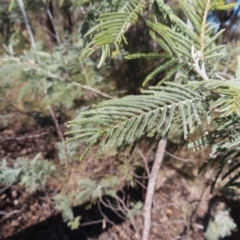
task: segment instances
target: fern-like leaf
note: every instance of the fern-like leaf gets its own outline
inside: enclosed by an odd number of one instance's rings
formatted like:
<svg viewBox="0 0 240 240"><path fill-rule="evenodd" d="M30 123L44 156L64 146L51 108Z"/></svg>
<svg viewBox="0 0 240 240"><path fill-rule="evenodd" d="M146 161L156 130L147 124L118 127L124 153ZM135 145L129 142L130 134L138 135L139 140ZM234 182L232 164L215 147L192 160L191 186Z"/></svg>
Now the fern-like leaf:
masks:
<svg viewBox="0 0 240 240"><path fill-rule="evenodd" d="M239 154L240 146L240 140L239 136L240 126L239 122L240 122L238 114L232 114L225 117L217 117L213 123L218 126L216 129L207 132L202 140L205 140L202 142L212 145L212 151L208 160L208 161L201 166L200 171L201 171L210 163L214 161L218 161L217 168L217 172L214 180L211 187L211 191L213 191L218 179L227 180L225 179L229 178L225 184L226 187L233 186L239 186L239 180L240 176L239 172L240 160L240 152Z"/></svg>
<svg viewBox="0 0 240 240"><path fill-rule="evenodd" d="M143 91L143 95L137 96L128 96L120 99L105 101L93 107L93 109L83 113L81 118L75 121L70 121L69 127L78 125L78 131L69 131L68 134L75 134L70 140L85 139L87 144L86 152L99 140L104 137L103 144L99 151L100 154L103 148L115 147L118 151L122 151L129 147L133 147L140 141L142 137L146 136L149 132L153 132L156 138L158 139L169 130L171 123L178 119L181 111L181 123L184 129L185 137L187 137L189 131L189 127L193 126L193 122L196 123L195 119L196 115L201 119L201 114L204 110L204 107L202 103L204 100L200 94L196 91L192 91L178 84L167 83L166 87L152 87L148 90ZM189 123L191 118L191 125Z"/></svg>
<svg viewBox="0 0 240 240"><path fill-rule="evenodd" d="M99 66L100 67L108 56L110 56L111 51L110 50L110 44L114 44L116 49L118 49L124 41L126 44L127 42L124 34L131 24L136 23L139 14L145 9L146 1L142 0L138 1L139 0L129 0L125 1L124 5L119 8L117 12L110 12L102 13L98 19L99 23L94 27L89 30L85 36L89 36L90 34L95 33L95 34L92 40L86 47L83 51L81 57L88 56L97 49L102 48L102 56L100 61Z"/></svg>
<svg viewBox="0 0 240 240"><path fill-rule="evenodd" d="M208 0L201 1L199 0L193 0L191 4L186 0L180 0L180 7L190 21L193 27L193 29L188 26L185 22L175 16L169 7L165 5L162 0L155 0L159 8L159 11L164 17L161 22L154 23L147 20L147 24L152 30L151 34L154 39L165 51L167 53L174 58L177 59L176 63L171 65L171 73L161 80L160 84L165 81L169 81L172 76L180 70L184 74L190 71L192 66L189 63L193 64L195 71L198 66L196 66L196 60L193 55L192 48L196 49L197 56L199 59L197 64L201 64L203 73L206 71L205 64L212 66L212 62L210 60L222 55L221 51L224 46L216 46L215 41L223 31L220 31L213 36L211 36L214 28L211 23L207 23L207 17L209 12L216 9L219 10L232 7L234 5L225 5L224 1ZM150 81L155 74L165 69L163 68L159 67L146 78L145 83ZM164 24L164 19L170 19L170 28ZM204 77L201 73L200 77Z"/></svg>

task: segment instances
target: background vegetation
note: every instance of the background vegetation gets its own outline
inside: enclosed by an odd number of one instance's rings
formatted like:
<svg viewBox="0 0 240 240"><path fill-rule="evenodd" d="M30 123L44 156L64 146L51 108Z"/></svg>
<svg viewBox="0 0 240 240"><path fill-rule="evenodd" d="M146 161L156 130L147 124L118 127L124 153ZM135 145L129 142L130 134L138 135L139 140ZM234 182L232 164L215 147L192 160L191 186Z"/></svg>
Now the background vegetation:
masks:
<svg viewBox="0 0 240 240"><path fill-rule="evenodd" d="M181 1L180 9L178 2L150 1L43 1L0 1L0 41L2 46L0 64L0 119L1 141L0 154L2 159L0 169L0 179L2 186L2 235L6 237L21 230L19 225L23 222L25 227L39 222L39 220L23 221L17 217L26 214L30 199L39 199L39 194L44 192L44 199L50 199L48 205L51 209L40 221L60 211L64 221L72 230L96 224L104 229L123 221L129 224L128 231L133 233L129 239L139 239L143 228L140 215L146 198L146 188L157 150L153 140L157 141L168 134L167 158L161 170L174 169L182 172L189 186L196 180L196 169L209 158L206 153L199 156L196 162L190 161L192 153L186 151L186 146L191 147L190 142L197 148L207 144L206 152L213 148L210 158L210 170L218 168L210 178L205 176L199 180L206 188L213 187L220 176L225 180L226 186L238 185L238 172L231 179L226 178L239 168L238 155L238 138L239 112L238 91L239 65L237 58L239 49L237 24L238 16L238 5L232 10L232 5L223 12L224 1L214 1L213 7L206 10L205 22L197 17L204 13L200 11L193 16L190 7L183 4L187 1ZM191 238L195 233L198 238L216 239L230 235L233 229L237 235L238 223L225 207L217 207L208 209L208 219L198 221L199 213L189 224L184 220L177 234L173 229L165 233L175 237L179 234ZM205 53L206 73L203 67L196 72L195 50L206 43ZM207 194L210 200L216 195L234 201L238 190L231 191L231 196L222 193L223 182L217 182L215 195ZM130 118L138 113L146 112L150 109L159 108L158 114L148 114L146 118ZM73 207L83 205L87 210L78 214L73 211ZM11 226L15 221L19 222L13 230L3 230L7 226ZM179 103L170 111L166 106L171 102ZM213 124L207 128L210 113L212 109ZM218 22L221 26L215 27L206 21ZM95 206L98 210L98 215L90 212ZM129 119L128 125L122 125L121 120ZM227 28L226 33L220 34L223 27ZM117 126L109 130L102 127L109 126ZM227 48L223 49L221 43L227 43ZM223 222L217 222L218 213ZM192 100L187 106L180 104ZM213 112L216 108L224 114ZM125 239L118 232L118 239ZM193 29L187 25L190 19ZM160 239L156 236L152 233L152 239ZM155 125L157 117L161 124ZM161 171L158 178L164 179ZM147 89L155 84L159 87ZM220 229L213 233L215 226ZM185 141L190 133L190 141ZM132 154L124 152L127 148ZM86 156L80 162L80 156ZM152 201L156 204L160 198ZM202 190L203 186L199 186L198 191ZM159 105L159 95L162 101ZM201 4L197 0L194 4ZM205 5L209 1L202 1ZM97 237L97 230L93 236ZM169 178L174 179L170 173ZM192 211L188 210L186 216Z"/></svg>

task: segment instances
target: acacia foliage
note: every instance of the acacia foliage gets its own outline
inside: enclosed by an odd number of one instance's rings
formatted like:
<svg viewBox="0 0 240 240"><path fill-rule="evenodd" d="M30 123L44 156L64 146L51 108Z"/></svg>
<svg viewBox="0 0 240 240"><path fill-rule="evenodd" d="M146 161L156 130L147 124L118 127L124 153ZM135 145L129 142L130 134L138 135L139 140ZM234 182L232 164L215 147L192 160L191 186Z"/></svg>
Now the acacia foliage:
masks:
<svg viewBox="0 0 240 240"><path fill-rule="evenodd" d="M195 0L191 1L181 0L178 4L191 24L186 23L175 15L171 9L161 0L150 1L157 9L156 13L161 15L154 22L150 21L146 22L150 29L152 38L159 44L162 49L161 53L139 53L125 57L126 59L141 58L167 58L166 62L155 69L146 79L144 84L150 84L151 79L163 70L168 70L164 77L158 80L157 87L151 87L147 90L142 90L142 95L136 96L129 96L119 99L105 101L94 106L91 110L84 112L79 120L71 121L69 126L76 126L77 130L68 132L75 135L70 141L84 138L88 146L83 153L83 155L87 152L101 139L102 143L99 152L105 148L114 147L119 151L123 151L128 147L132 150L141 139L152 133L156 141L166 134L172 124L176 123L183 128L185 139L191 131L203 122L205 118L210 125L212 112L221 113L214 117L214 122L220 123L220 129L228 134L227 126L233 126L234 121L238 122L240 103L239 98L239 70L236 71L236 76L229 80L217 73L217 63L224 58L224 46L216 44L216 41L223 31L213 34L216 26L206 20L210 11L217 10L223 10L233 7L234 3L226 5L224 1L210 0L199 1ZM117 49L124 39L118 40L111 38L118 30L121 35L125 30L126 24L121 26L123 8L118 12L102 13L99 18L100 24L91 29L88 33L96 32L93 38L95 46L102 46L102 58L100 62L108 56L110 51L109 44L112 43ZM214 151L209 160L215 159L220 153L225 152L219 166L216 176L216 181L224 170L229 158L233 164L230 170L222 176L223 180L239 167L238 160L238 154L232 155L239 147L238 133L236 127L231 136L223 140L220 134L203 134L204 143L214 142L213 147ZM239 172L226 185L238 185ZM114 15L115 21L119 21L119 26L109 22ZM131 10L133 14L138 8L137 2ZM132 1L125 1L126 6L131 5ZM129 17L128 24L134 24ZM104 27L104 23L109 23L108 28ZM84 51L88 51L90 47L87 45ZM125 8L128 14L129 8ZM100 35L106 40L103 40Z"/></svg>
<svg viewBox="0 0 240 240"><path fill-rule="evenodd" d="M218 73L218 62L224 58L224 46L215 44L222 31L212 34L215 27L206 19L211 10L224 10L234 6L226 5L223 0L192 0L190 5L188 0L180 0L179 6L186 17L190 22L191 27L178 17L169 6L161 0L142 1L130 0L119 1L87 1L83 3L89 7L86 15L80 26L78 34L79 38L75 45L67 41L61 44L50 53L39 47L30 50L19 56L15 55L12 44L6 47L8 54L3 59L4 63L1 69L2 73L10 66L19 70L19 74L25 82L25 87L21 90L20 99L30 92L42 96L42 105L48 109L53 105L59 105L63 103L70 109L74 99L83 97L82 92L89 91L107 98L114 98L97 88L103 86L102 78L97 67L103 66L108 58L113 59L113 55L121 55L121 51L127 42L125 35L137 21L139 15L144 15L147 7L152 7L154 11L154 17L146 21L153 39L159 46L160 51L156 53L135 53L125 57L130 61L137 58L146 58L165 59L146 78L143 85L148 88L143 90L141 95L113 99L97 103L91 109L80 114L77 119L69 122L69 127L74 128L67 134L71 134L69 141L84 140L86 147L83 152L83 157L95 144L99 145L99 153L114 146L118 152L128 149L132 151L141 139L151 136L155 142L165 135L173 124L182 130L185 138L206 120L210 123L211 113L216 112L220 113L213 117L215 122L219 124L213 131L204 133L199 145L208 143L213 145L214 150L210 160L214 160L218 155L223 154L216 177L216 181L222 173L229 160L233 163L231 169L221 177L225 178L239 169L239 161L238 156L239 144L238 129L240 100L239 95L239 66L237 67L236 76L229 80ZM116 179L111 177L96 182L90 179L79 181L81 191L66 195L58 195L55 199L57 208L63 211L66 220L71 220L75 227L74 217L71 211L72 204L79 204L89 199L93 201L105 194L115 197L117 183ZM238 171L227 185L238 185ZM98 65L89 56L93 53L101 58ZM163 72L164 76L159 78L155 87L152 80ZM231 132L231 136L223 138L224 134ZM14 9L15 0L10 7ZM66 152L60 156L67 157ZM93 26L97 18L98 24ZM66 1L60 1L61 6ZM232 129L233 124L237 127Z"/></svg>

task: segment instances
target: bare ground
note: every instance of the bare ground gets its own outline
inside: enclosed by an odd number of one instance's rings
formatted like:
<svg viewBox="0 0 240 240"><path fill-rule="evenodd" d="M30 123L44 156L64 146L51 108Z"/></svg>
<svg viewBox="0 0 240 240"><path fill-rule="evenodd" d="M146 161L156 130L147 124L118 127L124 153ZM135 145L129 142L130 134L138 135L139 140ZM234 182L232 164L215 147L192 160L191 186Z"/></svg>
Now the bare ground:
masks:
<svg viewBox="0 0 240 240"><path fill-rule="evenodd" d="M239 228L240 224L239 212L240 214L239 201L237 195L230 199L226 194L221 194L217 191L210 195L210 183L212 182L214 174L213 170L208 170L199 176L197 176L197 170L201 163L206 160L207 153L208 149L195 153L185 150L184 147L177 149L174 154L180 159L175 159L166 154L165 163L159 174L152 210L152 219L151 240L181 240L204 239L204 230L209 219L214 214L211 207L224 203L223 207L231 210L231 216ZM61 215L54 209L51 197L61 189L61 184L52 179L44 190L32 193L17 185L11 187L3 186L0 189L0 239L17 240L42 240L73 240L77 239L90 240L136 240L140 239L142 228L142 218L140 215L134 218L135 230L130 221L124 221L116 216L116 214L103 207L104 213L110 219L114 222L113 226L108 223L88 224L91 222L98 221L102 218L96 203L90 210L86 210L86 205L74 208L74 212L76 216L80 214L83 217L82 222L83 226L72 232L62 220ZM22 121L15 121L12 126L2 128L0 135L0 157L7 157L9 160L21 156L30 158L40 151L44 157L57 161L56 144L57 136L53 126L42 127L38 126L37 127ZM109 158L103 159L101 167L90 158L74 167L81 169L82 175L91 169L93 174L104 174L107 168L111 168L113 159ZM141 189L134 191L128 191L129 196L138 200L143 201L145 196L145 190ZM240 234L237 228L232 236L224 239L240 239ZM154 149L149 156L150 160L154 154Z"/></svg>

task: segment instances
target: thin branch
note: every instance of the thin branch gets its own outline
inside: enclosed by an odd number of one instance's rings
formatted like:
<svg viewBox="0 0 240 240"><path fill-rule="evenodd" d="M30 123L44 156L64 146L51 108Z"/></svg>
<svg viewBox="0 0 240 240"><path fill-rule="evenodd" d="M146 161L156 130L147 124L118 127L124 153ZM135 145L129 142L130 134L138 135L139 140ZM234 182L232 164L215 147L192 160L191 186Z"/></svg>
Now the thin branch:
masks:
<svg viewBox="0 0 240 240"><path fill-rule="evenodd" d="M80 227L87 226L100 223L103 223L103 219L99 220L97 220L89 222L84 223L80 223Z"/></svg>
<svg viewBox="0 0 240 240"><path fill-rule="evenodd" d="M55 25L54 22L54 20L51 12L48 6L47 7L47 13L51 21L55 34L53 34L57 41L60 46L61 42L61 41Z"/></svg>
<svg viewBox="0 0 240 240"><path fill-rule="evenodd" d="M50 35L53 37L57 40L56 35L51 32L51 31L47 29L47 27L44 28L46 29L42 29L45 31Z"/></svg>
<svg viewBox="0 0 240 240"><path fill-rule="evenodd" d="M90 84L90 82L86 71L81 59L79 59L81 67L83 71L84 77L85 75L85 79L88 85Z"/></svg>
<svg viewBox="0 0 240 240"><path fill-rule="evenodd" d="M232 79L235 77L233 75L228 73L224 71L219 71L221 72L217 72L215 73L216 77L217 77L221 80L225 80L225 78Z"/></svg>
<svg viewBox="0 0 240 240"><path fill-rule="evenodd" d="M207 189L207 187L205 187L202 192L200 196L199 201L197 201L197 205L194 210L193 210L191 214L189 222L190 220L191 224L193 222L193 218L197 211L199 207L205 193Z"/></svg>
<svg viewBox="0 0 240 240"><path fill-rule="evenodd" d="M9 57L8 55L8 59L10 59L20 64L23 64L40 73L46 75L44 76L52 78L59 81L60 81L61 78L62 80L61 76L53 74L50 72L45 71L39 68L37 68L35 67L35 63L36 62L28 60L30 61L28 63L27 61L21 62L18 58L14 57ZM70 83L85 90L90 91L94 93L104 97L107 98L111 99L115 99L116 97L110 95L99 90L95 89L90 86L83 85L79 83L73 81L69 79L66 79L66 82Z"/></svg>
<svg viewBox="0 0 240 240"><path fill-rule="evenodd" d="M61 142L65 142L65 140L60 128L60 126L57 119L54 111L51 105L49 107L49 111L54 122L58 135L61 141Z"/></svg>
<svg viewBox="0 0 240 240"><path fill-rule="evenodd" d="M139 229L138 229L132 216L130 215L132 214L129 214L131 211L126 205L124 201L120 198L117 196L116 195L116 199L119 204L119 201L122 205L122 208L123 206L125 212L127 213L128 217L129 218L132 225L134 229L134 230L137 234L137 238L139 238L140 234L139 233Z"/></svg>
<svg viewBox="0 0 240 240"><path fill-rule="evenodd" d="M98 204L98 208L100 212L100 213L104 219L106 221L104 222L108 222L113 226L117 225L116 224L110 220L109 219L103 212L101 208L101 205L99 200L97 203Z"/></svg>
<svg viewBox="0 0 240 240"><path fill-rule="evenodd" d="M175 159L186 162L190 162L193 160L189 159L186 159L178 157L172 154L167 151L165 151L166 154L174 158Z"/></svg>
<svg viewBox="0 0 240 240"><path fill-rule="evenodd" d="M102 96L107 98L112 99L117 98L115 97L110 95L106 93L105 93L93 88L90 86L83 85L79 83L72 81L68 79L67 78L67 82L72 83L72 84L81 88L85 90L87 90ZM53 78L59 81L60 77L49 72L44 71L41 69L37 69L33 67L31 66L33 65L28 66L31 67L35 70L40 72L48 76L49 77Z"/></svg>
<svg viewBox="0 0 240 240"><path fill-rule="evenodd" d="M149 178L150 174L150 170L149 170L147 158L143 155L142 151L138 148L137 151L139 155L140 155L143 160L145 167L146 173L147 171L147 175Z"/></svg>
<svg viewBox="0 0 240 240"><path fill-rule="evenodd" d="M159 141L155 158L153 165L148 183L147 191L146 196L143 212L144 222L143 233L142 240L149 240L151 225L151 212L153 200L154 193L158 175L164 156L165 151L167 143L167 137L165 136Z"/></svg>
<svg viewBox="0 0 240 240"><path fill-rule="evenodd" d="M64 145L64 149L66 154L66 159L65 161L68 172L68 176L70 176L71 171L70 164L68 157L67 147L65 143L64 143L65 141L62 131L61 131L59 123L57 119L54 111L51 105L50 104L48 108L55 125L55 127L57 131L57 133L61 141ZM48 100L49 103L49 96L48 98L46 87L45 90L46 97ZM45 80L44 82L46 82Z"/></svg>
<svg viewBox="0 0 240 240"><path fill-rule="evenodd" d="M122 207L118 204L118 206L115 206L107 200L108 203L104 202L105 201L101 198L100 197L100 202L107 208L111 209L118 217L125 221L126 219L127 218L123 216L126 215L126 211L124 211ZM120 212L124 215L122 215L118 212Z"/></svg>
<svg viewBox="0 0 240 240"><path fill-rule="evenodd" d="M135 180L143 189L147 189L147 187L138 180L136 178Z"/></svg>
<svg viewBox="0 0 240 240"><path fill-rule="evenodd" d="M149 177L145 176L147 177L136 175L137 174L133 174L134 177L138 179L149 179Z"/></svg>
<svg viewBox="0 0 240 240"><path fill-rule="evenodd" d="M1 222L2 222L7 219L11 217L13 215L21 213L23 210L23 209L19 210L14 210L10 212L6 213L8 212L0 211L0 215L3 215L2 219L1 217Z"/></svg>
<svg viewBox="0 0 240 240"><path fill-rule="evenodd" d="M93 88L90 86L83 85L79 83L72 81L68 79L67 78L67 82L72 83L74 85L86 90L91 91L94 93L95 93L104 97L112 99L116 97L114 97L98 90ZM53 78L59 81L60 77L49 72L46 72L41 69L32 68L35 70L44 73L42 74L46 74L48 77Z"/></svg>
<svg viewBox="0 0 240 240"><path fill-rule="evenodd" d="M115 196L115 199L117 203L117 206L112 204L107 198L107 203L100 197L99 199L102 204L106 207L111 209L117 216L125 221L126 220L126 216L125 218L126 214L129 218L133 228L134 228L134 230L137 234L138 237L139 235L139 231L133 219L130 214L129 214L131 210L127 207L123 199L117 196ZM119 213L120 211L123 215L123 216Z"/></svg>
<svg viewBox="0 0 240 240"><path fill-rule="evenodd" d="M70 82L74 85L86 90L87 90L102 96L106 98L113 99L117 98L106 93L100 91L91 87L91 86L82 85L76 82L70 81L68 82Z"/></svg>
<svg viewBox="0 0 240 240"><path fill-rule="evenodd" d="M26 13L25 8L23 1L24 0L18 0L18 4L21 10L22 14L24 18L25 24L30 38L31 46L34 48L36 48L36 45L34 37L33 32L30 25L29 20Z"/></svg>
<svg viewBox="0 0 240 240"><path fill-rule="evenodd" d="M17 140L15 141L26 139L37 138L47 135L51 133L51 131L47 131L49 132L44 132L37 134L24 136L18 137L9 137L1 139L0 138L0 142L12 140Z"/></svg>
<svg viewBox="0 0 240 240"><path fill-rule="evenodd" d="M8 185L6 186L1 189L0 190L0 195L6 191L7 190L11 188L13 186L10 185Z"/></svg>

